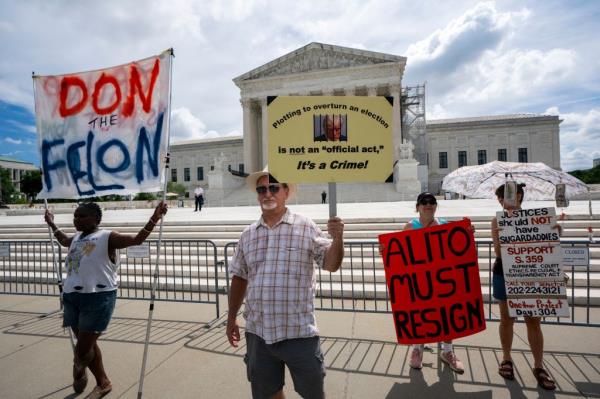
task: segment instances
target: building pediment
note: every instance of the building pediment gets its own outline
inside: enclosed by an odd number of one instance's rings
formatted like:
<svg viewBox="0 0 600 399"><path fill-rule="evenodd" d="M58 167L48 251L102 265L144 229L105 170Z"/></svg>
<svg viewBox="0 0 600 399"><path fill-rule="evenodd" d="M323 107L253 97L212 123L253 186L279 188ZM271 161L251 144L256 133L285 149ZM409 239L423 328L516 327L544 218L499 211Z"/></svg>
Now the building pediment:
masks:
<svg viewBox="0 0 600 399"><path fill-rule="evenodd" d="M405 57L370 51L356 49L313 42L303 47L285 55L235 78L234 82L238 84L244 81L303 73L314 71L343 68L366 66L385 63L403 63L407 62Z"/></svg>

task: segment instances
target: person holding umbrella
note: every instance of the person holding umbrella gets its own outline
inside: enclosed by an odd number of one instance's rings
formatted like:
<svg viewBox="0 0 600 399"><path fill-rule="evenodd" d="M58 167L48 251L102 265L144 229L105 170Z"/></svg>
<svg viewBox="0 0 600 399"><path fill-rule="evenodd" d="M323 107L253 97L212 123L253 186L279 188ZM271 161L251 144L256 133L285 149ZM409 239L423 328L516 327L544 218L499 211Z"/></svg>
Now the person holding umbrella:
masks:
<svg viewBox="0 0 600 399"><path fill-rule="evenodd" d="M499 302L500 316L499 332L503 355L499 368L499 373L504 379L514 380L514 368L511 353L514 331L514 318L510 317L507 301L504 276L502 266L501 251L498 222L495 216L491 222L494 250L496 257L493 268L493 297ZM548 373L543 367L543 350L544 340L541 328L541 317L524 316L528 340L534 360L533 373L540 387L546 390L555 390L556 386L554 381L550 377ZM505 185L498 186L495 193L498 200L505 210L509 211L521 209L521 205L524 197L524 190L525 184L518 184L516 192L516 205L505 203ZM556 226L560 232L560 226Z"/></svg>
<svg viewBox="0 0 600 399"><path fill-rule="evenodd" d="M47 209L44 217L46 222L61 245L70 249L64 263L68 272L64 284L63 306L64 304L63 326L71 328L77 339L74 352L73 373L73 388L76 393L83 392L87 384L86 367L90 369L96 380L96 385L89 397L101 397L112 391L112 385L104 369L101 352L97 342L100 335L106 331L114 309L118 283L117 270L118 266L116 250L143 243L150 234L157 223L167 211L167 205L161 200L150 219L136 235L126 235L113 231L98 228L102 217L102 211L96 203L90 202L81 203L74 213L73 223L77 233L70 237L55 225L53 214Z"/></svg>

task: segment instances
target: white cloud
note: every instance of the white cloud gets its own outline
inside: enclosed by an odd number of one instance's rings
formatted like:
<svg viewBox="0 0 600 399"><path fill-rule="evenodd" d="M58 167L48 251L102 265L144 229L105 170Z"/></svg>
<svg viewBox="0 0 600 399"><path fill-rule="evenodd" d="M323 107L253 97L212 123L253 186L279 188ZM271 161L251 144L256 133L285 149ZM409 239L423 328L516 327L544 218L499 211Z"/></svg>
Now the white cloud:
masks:
<svg viewBox="0 0 600 399"><path fill-rule="evenodd" d="M10 124L14 126L19 129L29 133L33 133L33 134L37 133L37 129L35 125L24 124L24 123L14 120L6 120L5 122Z"/></svg>
<svg viewBox="0 0 600 399"><path fill-rule="evenodd" d="M553 49L547 52L536 50L525 51L515 50L504 52L491 51L487 52L480 62L466 68L465 75L471 77L448 95L447 99L451 102L479 103L484 101L505 100L510 97L513 101L517 98L529 97L536 93L542 93L563 85L565 80L575 73L576 55L573 51L565 49Z"/></svg>
<svg viewBox="0 0 600 399"><path fill-rule="evenodd" d="M443 119L455 117L455 116L446 109L444 107L442 104L437 103L432 106L428 106L426 113L426 119L429 120Z"/></svg>
<svg viewBox="0 0 600 399"><path fill-rule="evenodd" d="M20 154L24 153L24 151L18 150L10 152L6 153L4 153L0 154L1 155L10 157L12 156L16 156Z"/></svg>
<svg viewBox="0 0 600 399"><path fill-rule="evenodd" d="M408 60L406 80L410 83L427 81L427 111L429 119L465 116L491 115L511 113L538 113L542 107L547 107L547 100L558 95L564 96L564 87L569 86L571 97L579 84L590 89L594 86L587 83L581 69L587 55L581 56L575 49L556 46L542 49L532 48L514 48L514 39L527 26L534 22L536 15L529 9L499 11L494 2L482 2L467 10L425 38L409 46L406 53ZM553 40L547 47L557 43Z"/></svg>
<svg viewBox="0 0 600 399"><path fill-rule="evenodd" d="M15 27L13 23L6 21L0 21L0 31L9 32L13 32L15 29Z"/></svg>
<svg viewBox="0 0 600 399"><path fill-rule="evenodd" d="M484 2L467 11L461 16L449 22L444 28L436 30L426 38L409 46L406 52L409 71L418 77L423 76L430 78L434 76L447 75L469 63L476 61L487 51L497 48L510 33L510 29L518 22L523 22L531 13L525 9L519 12L509 12L501 13L496 10L495 3L491 2Z"/></svg>
<svg viewBox="0 0 600 399"><path fill-rule="evenodd" d="M216 21L231 21L238 22L250 16L255 9L263 9L267 6L266 1L262 0L253 1L249 0L234 0L231 2L218 1L212 1L209 6L210 14Z"/></svg>
<svg viewBox="0 0 600 399"><path fill-rule="evenodd" d="M3 140L8 143L13 144L19 145L23 143L23 141L19 139L15 139L11 137L7 137Z"/></svg>
<svg viewBox="0 0 600 399"><path fill-rule="evenodd" d="M523 112L537 113L554 105L578 115L587 115L600 105L599 52L597 6L593 1L575 7L558 2L549 7L543 2L507 2L479 2L472 0L445 2L394 0L346 0L285 2L270 0L154 0L141 3L136 0L107 0L102 2L32 1L13 2L1 0L0 47L7 56L0 60L0 101L24 106L33 112L33 98L30 73L58 74L107 67L146 57L174 46L172 132L174 140L195 139L239 134L242 130L242 111L239 101L240 93L230 79L314 41L407 56L409 61L402 84L427 83L427 119ZM560 128L567 136L579 128L567 129L567 117ZM563 154L569 154L573 149L564 149Z"/></svg>
<svg viewBox="0 0 600 399"><path fill-rule="evenodd" d="M172 110L171 117L171 141L175 142L183 140L188 140L214 138L224 135L214 130L206 130L206 126L201 119L192 114L192 112L187 108L181 107Z"/></svg>
<svg viewBox="0 0 600 399"><path fill-rule="evenodd" d="M585 169L591 168L593 159L600 157L600 107L592 109L585 113L560 113L558 107L549 107L545 113L559 116L563 121L560 126L561 156L561 165L564 170Z"/></svg>
<svg viewBox="0 0 600 399"><path fill-rule="evenodd" d="M0 99L6 102L18 105L25 107L29 109L33 112L33 99L27 90L20 86L18 81L10 81L1 76L0 77Z"/></svg>

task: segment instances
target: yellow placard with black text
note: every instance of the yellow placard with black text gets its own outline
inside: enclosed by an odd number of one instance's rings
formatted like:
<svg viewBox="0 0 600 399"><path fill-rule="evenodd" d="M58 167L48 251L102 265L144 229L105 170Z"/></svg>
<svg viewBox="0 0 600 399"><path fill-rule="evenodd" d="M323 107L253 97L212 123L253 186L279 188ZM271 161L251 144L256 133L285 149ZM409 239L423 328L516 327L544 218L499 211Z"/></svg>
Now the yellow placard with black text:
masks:
<svg viewBox="0 0 600 399"><path fill-rule="evenodd" d="M393 107L392 97L374 96L279 96L268 98L267 116L268 122L269 171L278 181L292 183L343 182L383 182L392 174L393 160L392 127Z"/></svg>

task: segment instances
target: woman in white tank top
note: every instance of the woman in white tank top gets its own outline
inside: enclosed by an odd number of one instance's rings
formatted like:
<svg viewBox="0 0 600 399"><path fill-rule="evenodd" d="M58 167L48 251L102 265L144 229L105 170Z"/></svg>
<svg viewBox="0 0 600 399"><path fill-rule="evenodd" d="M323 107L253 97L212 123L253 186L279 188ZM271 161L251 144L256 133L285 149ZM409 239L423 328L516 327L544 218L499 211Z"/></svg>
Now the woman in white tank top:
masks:
<svg viewBox="0 0 600 399"><path fill-rule="evenodd" d="M73 368L73 390L78 393L84 392L87 383L86 367L90 369L96 380L96 385L93 391L94 397L102 397L112 390L112 385L104 369L101 352L97 342L100 334L107 330L114 308L118 284L116 250L140 244L150 235L155 225L167 211L167 205L162 202L156 207L152 216L143 229L135 235L125 235L114 231L98 229L102 216L101 208L93 202L81 203L74 213L73 224L78 233L69 237L55 225L53 214L47 210L45 216L45 220L52 230L59 243L69 249L65 262L67 277L64 282L63 306L64 304L63 327L71 327L77 339Z"/></svg>

